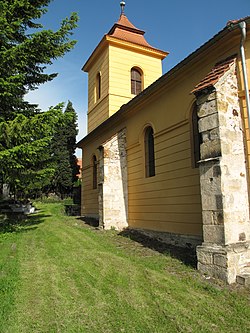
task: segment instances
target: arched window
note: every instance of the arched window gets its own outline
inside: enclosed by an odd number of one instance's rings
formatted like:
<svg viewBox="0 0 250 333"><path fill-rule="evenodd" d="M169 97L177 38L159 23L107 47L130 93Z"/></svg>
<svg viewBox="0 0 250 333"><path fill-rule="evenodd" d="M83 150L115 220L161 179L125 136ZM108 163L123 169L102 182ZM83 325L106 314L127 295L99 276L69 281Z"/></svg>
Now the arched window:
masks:
<svg viewBox="0 0 250 333"><path fill-rule="evenodd" d="M93 189L97 189L97 164L98 164L96 156L94 155L92 159L93 173Z"/></svg>
<svg viewBox="0 0 250 333"><path fill-rule="evenodd" d="M138 94L142 91L142 76L141 72L137 69L136 68L132 68L131 71L131 94L137 95Z"/></svg>
<svg viewBox="0 0 250 333"><path fill-rule="evenodd" d="M96 101L100 99L101 97L101 76L100 72L99 72L96 77L96 87L95 85L96 92L95 90Z"/></svg>
<svg viewBox="0 0 250 333"><path fill-rule="evenodd" d="M145 161L146 173L146 177L150 177L155 176L155 162L154 143L154 133L152 127L147 127L145 131L145 135L144 139L145 143Z"/></svg>
<svg viewBox="0 0 250 333"><path fill-rule="evenodd" d="M192 161L193 167L197 168L198 166L198 162L200 159L200 152L201 136L199 132L198 125L198 124L197 105L195 104L192 111L191 118L191 123L192 127L191 130L192 136L191 140L192 152Z"/></svg>

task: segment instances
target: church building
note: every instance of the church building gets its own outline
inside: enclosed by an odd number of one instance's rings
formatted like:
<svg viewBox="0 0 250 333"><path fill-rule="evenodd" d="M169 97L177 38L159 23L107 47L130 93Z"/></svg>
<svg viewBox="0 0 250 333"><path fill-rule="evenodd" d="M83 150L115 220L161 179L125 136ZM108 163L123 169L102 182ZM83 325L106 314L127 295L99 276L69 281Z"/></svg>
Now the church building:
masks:
<svg viewBox="0 0 250 333"><path fill-rule="evenodd" d="M212 38L168 72L162 76L162 61L169 53L150 45L144 37L144 31L133 25L126 16L124 10L125 3L121 1L121 16L97 46L83 67L88 74L88 134L77 144L82 150L82 192L81 215L86 218L96 219L100 227L106 229L115 228L119 230L126 228L136 229L149 236L174 245L185 247L195 247L197 252L198 268L202 273L221 279L229 283L249 281L250 275L249 171L250 142L249 123L250 17L230 22Z"/></svg>

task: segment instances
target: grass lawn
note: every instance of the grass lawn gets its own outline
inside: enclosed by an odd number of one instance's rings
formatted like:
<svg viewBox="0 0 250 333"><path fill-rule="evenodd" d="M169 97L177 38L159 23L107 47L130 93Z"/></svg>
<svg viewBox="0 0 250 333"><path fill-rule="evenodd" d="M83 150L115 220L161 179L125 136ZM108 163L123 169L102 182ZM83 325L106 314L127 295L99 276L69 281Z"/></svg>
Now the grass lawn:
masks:
<svg viewBox="0 0 250 333"><path fill-rule="evenodd" d="M0 234L0 333L44 333L63 332L116 333L120 332L131 333L201 332L233 332L250 333L250 307L249 290L229 287L205 281L196 270L169 256L145 247L128 238L119 235L114 231L100 231L85 225L79 219L65 216L63 205L56 203L39 204L40 210L24 222L7 227L2 227Z"/></svg>

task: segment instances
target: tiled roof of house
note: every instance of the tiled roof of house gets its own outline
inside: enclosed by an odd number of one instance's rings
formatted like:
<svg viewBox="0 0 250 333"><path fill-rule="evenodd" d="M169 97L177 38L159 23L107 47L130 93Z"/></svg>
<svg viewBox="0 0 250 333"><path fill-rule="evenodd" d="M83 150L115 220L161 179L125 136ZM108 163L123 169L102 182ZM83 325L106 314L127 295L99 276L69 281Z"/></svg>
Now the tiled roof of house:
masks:
<svg viewBox="0 0 250 333"><path fill-rule="evenodd" d="M212 86L217 83L219 79L223 76L225 72L227 72L230 68L235 62L236 58L236 55L233 55L215 64L215 65L209 73L199 82L191 92L192 93L197 93L197 92Z"/></svg>
<svg viewBox="0 0 250 333"><path fill-rule="evenodd" d="M143 35L144 35L144 31L137 28L130 22L124 13L122 13L117 23L114 24L114 25L108 33L107 35L110 36L129 42L152 48L153 48L145 39Z"/></svg>

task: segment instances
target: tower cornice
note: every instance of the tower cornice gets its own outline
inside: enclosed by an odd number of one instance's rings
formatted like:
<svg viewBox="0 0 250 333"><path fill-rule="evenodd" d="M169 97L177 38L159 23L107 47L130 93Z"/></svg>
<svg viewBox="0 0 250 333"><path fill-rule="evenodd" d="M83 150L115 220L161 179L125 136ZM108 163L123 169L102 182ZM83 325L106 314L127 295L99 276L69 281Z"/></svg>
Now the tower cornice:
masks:
<svg viewBox="0 0 250 333"><path fill-rule="evenodd" d="M110 45L116 46L121 48L130 49L131 51L135 51L139 53L147 54L156 58L163 60L169 53L150 46L138 44L111 36L107 34L102 39L91 55L86 62L82 68L83 71L88 72L95 60L98 56L104 49Z"/></svg>

